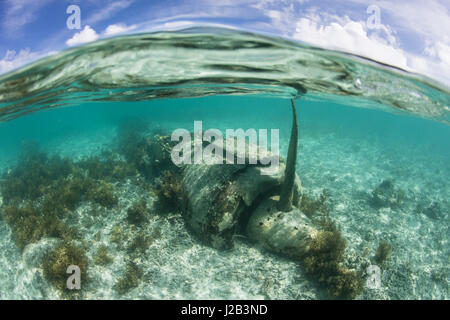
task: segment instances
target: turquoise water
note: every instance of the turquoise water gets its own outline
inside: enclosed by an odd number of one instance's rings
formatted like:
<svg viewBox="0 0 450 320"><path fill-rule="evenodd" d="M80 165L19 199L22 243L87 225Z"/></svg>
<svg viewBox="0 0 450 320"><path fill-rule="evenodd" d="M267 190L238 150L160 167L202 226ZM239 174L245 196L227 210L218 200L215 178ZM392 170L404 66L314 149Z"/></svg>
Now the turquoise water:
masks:
<svg viewBox="0 0 450 320"><path fill-rule="evenodd" d="M85 56L103 50L102 43L78 49L0 79L0 89L13 78L29 79L9 84L9 91L1 91L0 108L4 122L0 123L1 220L0 225L0 299L58 299L62 298L115 299L328 299L328 288L308 273L304 263L270 252L246 238L245 232L236 232L233 249L218 250L199 240L186 224L183 208L159 203L163 171L145 171L125 150L139 141L171 134L177 127L193 131L195 119L203 121L203 129L279 129L281 157L286 159L292 120L289 98L295 98L299 123L299 145L296 171L301 181L303 194L317 200L326 189L325 210L318 210L317 215L329 215L347 242L342 266L361 275L365 284L356 299L449 299L449 266L450 158L449 93L434 83L331 52L320 52L336 63L319 63L309 47L298 47L297 59L304 58L318 69L300 75L298 70L282 70L289 62L282 50L293 50L293 44L246 34L226 33L221 36L230 40L207 38L213 44L227 44L247 36L253 43L272 41L272 55L261 61L260 70L244 76L237 69L221 67L228 76L195 72L196 65L174 64L178 69L154 70L167 77L164 81L145 70L153 57L151 44L148 56L139 48L134 66L143 65L126 84L122 73L131 66L111 65L91 73L80 67ZM88 264L82 271L82 290L74 293L61 289L67 276L45 264L44 260L55 262L62 246L79 248L87 260L78 257L70 264ZM96 166L89 190L74 189L76 200L57 192L72 184L77 175L90 176L88 167L79 164L91 156ZM52 164L35 154L57 155L71 161L71 169L57 171L52 179ZM353 73L362 81L351 95L348 84L340 83L331 72ZM48 222L40 224L52 210L58 211L49 221L58 221L77 230L75 236L66 234ZM183 43L178 37L193 35L187 33L152 35L146 43L157 45L157 38ZM379 266L379 284L375 289L367 284L369 265ZM137 222L131 218L130 208L143 201L146 206ZM377 251L382 240L392 248L384 261L380 261ZM96 195L102 183L112 186L113 199ZM250 54L234 48L241 58L253 61L261 49L257 45ZM228 59L220 54L225 48L217 46L211 59L222 65ZM14 213L10 207L22 209L30 206L39 209L37 214ZM190 59L174 49L167 48L167 58ZM392 78L396 85L379 92L380 84ZM10 187L17 177L24 177L25 185ZM413 88L417 89L415 103L408 104ZM31 217L37 221L28 229L22 228ZM60 71L78 63L78 71ZM268 71L268 59L279 71ZM122 176L118 171L121 167L131 171ZM126 141L127 130L137 135ZM237 65L239 61L230 58L229 65ZM34 187L39 186L38 195L33 198ZM143 156L154 157L148 149ZM128 41L126 36L112 41ZM23 192L28 184L33 191ZM103 165L114 162L113 169ZM111 74L107 84L104 74ZM375 75L386 78L374 81ZM304 87L293 85L294 79ZM33 170L43 176L32 176Z"/></svg>

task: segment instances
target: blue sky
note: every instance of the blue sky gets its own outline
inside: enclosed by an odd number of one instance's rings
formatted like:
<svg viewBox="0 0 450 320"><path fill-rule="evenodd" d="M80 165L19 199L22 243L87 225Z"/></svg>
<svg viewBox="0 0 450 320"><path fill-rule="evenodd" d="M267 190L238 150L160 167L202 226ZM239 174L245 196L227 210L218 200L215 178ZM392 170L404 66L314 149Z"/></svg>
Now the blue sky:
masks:
<svg viewBox="0 0 450 320"><path fill-rule="evenodd" d="M362 55L376 60L430 76L450 85L450 1L446 0L251 0L46 0L0 0L0 73L5 73L29 62L69 47L120 34L179 28L195 25L212 25L233 27L298 40L318 46ZM65 12L69 5L79 5L81 12L81 29L69 29L65 23L70 15Z"/></svg>

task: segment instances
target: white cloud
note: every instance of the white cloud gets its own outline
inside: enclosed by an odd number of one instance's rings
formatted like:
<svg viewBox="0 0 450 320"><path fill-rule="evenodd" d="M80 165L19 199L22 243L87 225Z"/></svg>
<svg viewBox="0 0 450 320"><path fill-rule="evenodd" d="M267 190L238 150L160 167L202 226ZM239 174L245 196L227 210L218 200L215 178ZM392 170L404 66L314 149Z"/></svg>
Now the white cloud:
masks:
<svg viewBox="0 0 450 320"><path fill-rule="evenodd" d="M450 15L448 5L448 0L441 1L435 0L428 0L390 1L384 0L375 3L380 7L382 16L386 14L391 16L391 24L406 31L413 32L427 40L450 42L450 35L447 30L450 30ZM445 5L443 1L447 2Z"/></svg>
<svg viewBox="0 0 450 320"><path fill-rule="evenodd" d="M74 34L73 37L67 40L66 43L68 46L72 46L90 42L97 40L99 36L95 30L93 29L88 25L86 25L84 29L81 31Z"/></svg>
<svg viewBox="0 0 450 320"><path fill-rule="evenodd" d="M110 36L127 32L134 30L138 26L134 25L129 26L119 23L121 24L113 24L108 26L103 33L104 36Z"/></svg>
<svg viewBox="0 0 450 320"><path fill-rule="evenodd" d="M42 56L41 54L34 52L30 52L29 48L25 49L21 49L18 53L14 50L7 50L5 56L0 61L0 73L5 73L19 67L36 59Z"/></svg>
<svg viewBox="0 0 450 320"><path fill-rule="evenodd" d="M425 56L410 55L409 59L409 63L414 70L420 73L425 74L431 77L441 81L445 83L450 86L450 45L439 42L427 46L424 51Z"/></svg>
<svg viewBox="0 0 450 320"><path fill-rule="evenodd" d="M436 55L443 64L446 65L450 66L450 45L442 43L443 42L437 42L433 47L434 51L436 54Z"/></svg>
<svg viewBox="0 0 450 320"><path fill-rule="evenodd" d="M295 32L291 34L293 38L321 47L355 54L370 58L374 60L428 76L449 85L450 83L450 44L445 41L446 36L442 36L442 41L432 41L428 40L422 54L414 53L402 49L397 38L389 26L383 25L377 30L367 30L365 21L353 21L347 17L319 16L309 14L302 18L298 19L295 25Z"/></svg>
<svg viewBox="0 0 450 320"><path fill-rule="evenodd" d="M335 1L322 0L320 4L316 2L308 2L306 6L298 6L299 2L295 0L261 0L251 6L259 10L264 17L269 18L267 23L262 19L247 25L257 32L263 30L271 34L280 34L285 37L292 38L325 48L347 52L363 56L408 70L426 75L450 85L450 34L445 30L450 30L450 13L447 0L411 0L407 1L371 0L348 0L350 5L335 6ZM380 8L381 16L381 25L375 30L367 28L366 20L368 16L366 10L368 6L375 4Z"/></svg>
<svg viewBox="0 0 450 320"><path fill-rule="evenodd" d="M408 58L408 64L410 68L419 73L424 74L450 85L450 34L446 31L450 29L450 16L448 0L424 0L394 1L380 0L375 3L381 10L381 18L382 22L388 20L391 27L403 36L399 39L414 39L414 47L410 49L405 54ZM353 2L364 4L373 4L373 0L350 0Z"/></svg>
<svg viewBox="0 0 450 320"><path fill-rule="evenodd" d="M133 2L133 0L120 0L109 3L107 6L104 7L100 10L88 17L84 23L92 25L100 21L102 21L110 18L118 12L130 6Z"/></svg>
<svg viewBox="0 0 450 320"><path fill-rule="evenodd" d="M66 41L67 46L73 46L82 44L94 41L100 38L111 36L123 33L136 29L137 26L135 25L128 26L120 23L121 24L114 24L110 25L99 35L93 28L88 25L85 26L83 30L74 34L71 38Z"/></svg>
<svg viewBox="0 0 450 320"><path fill-rule="evenodd" d="M391 45L397 43L391 33L387 39L386 39L375 33L370 36L364 22L358 22L348 19L345 23L334 22L324 25L308 18L302 18L297 21L295 31L293 38L318 46L330 49L343 51L367 57L377 61L389 64L409 70L407 63L407 57L402 49L397 48ZM386 27L383 32L388 32Z"/></svg>

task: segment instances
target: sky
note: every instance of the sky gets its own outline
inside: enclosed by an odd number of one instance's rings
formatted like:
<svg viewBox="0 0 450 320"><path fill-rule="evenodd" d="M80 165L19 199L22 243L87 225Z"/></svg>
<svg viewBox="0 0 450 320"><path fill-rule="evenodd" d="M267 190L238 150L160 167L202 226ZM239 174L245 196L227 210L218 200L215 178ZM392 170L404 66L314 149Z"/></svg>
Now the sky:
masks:
<svg viewBox="0 0 450 320"><path fill-rule="evenodd" d="M450 0L218 0L0 0L0 74L8 72L30 62L70 47L121 34L156 31L163 29L178 29L194 25L209 25L235 28L287 38L321 47L360 55L410 71L426 75L445 84L450 88ZM74 4L79 8L79 20L75 19L76 12L70 9Z"/></svg>

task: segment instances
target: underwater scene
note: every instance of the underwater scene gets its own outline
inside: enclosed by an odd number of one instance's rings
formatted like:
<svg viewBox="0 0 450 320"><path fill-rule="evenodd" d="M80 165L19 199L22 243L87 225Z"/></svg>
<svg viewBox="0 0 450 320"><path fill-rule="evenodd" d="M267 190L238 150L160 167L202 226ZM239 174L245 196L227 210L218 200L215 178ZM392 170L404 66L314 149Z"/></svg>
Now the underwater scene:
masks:
<svg viewBox="0 0 450 320"><path fill-rule="evenodd" d="M432 80L363 58L262 35L220 28L191 28L178 31L147 33L116 37L65 50L0 77L0 299L277 299L298 300L323 299L449 299L450 125L450 89Z"/></svg>

